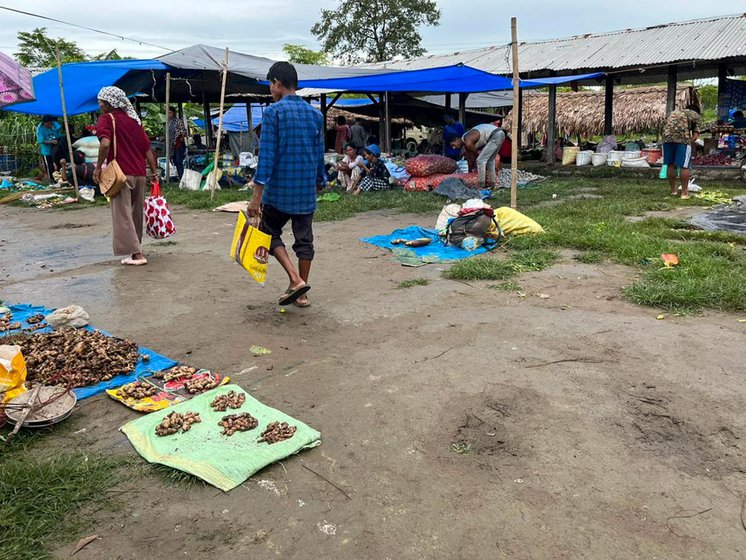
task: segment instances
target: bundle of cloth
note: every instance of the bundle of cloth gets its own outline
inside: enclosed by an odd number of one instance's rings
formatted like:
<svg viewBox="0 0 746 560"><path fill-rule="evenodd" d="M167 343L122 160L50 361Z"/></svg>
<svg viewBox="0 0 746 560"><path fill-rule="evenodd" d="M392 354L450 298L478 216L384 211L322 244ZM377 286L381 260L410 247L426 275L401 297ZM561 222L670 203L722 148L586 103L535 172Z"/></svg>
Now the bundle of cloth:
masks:
<svg viewBox="0 0 746 560"><path fill-rule="evenodd" d="M502 207L493 209L481 199L471 199L462 204L449 204L444 207L437 219L435 228L448 245L460 247L469 251L473 251L486 243L497 241L508 235L535 234L545 233L543 228L532 219L509 207Z"/></svg>

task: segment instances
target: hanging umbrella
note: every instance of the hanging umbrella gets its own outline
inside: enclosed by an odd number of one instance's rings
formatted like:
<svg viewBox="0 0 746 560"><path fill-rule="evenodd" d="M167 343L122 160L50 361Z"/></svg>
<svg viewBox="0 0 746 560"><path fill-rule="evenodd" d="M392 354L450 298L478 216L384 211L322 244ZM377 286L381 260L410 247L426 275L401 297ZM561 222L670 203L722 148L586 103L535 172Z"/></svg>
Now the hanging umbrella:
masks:
<svg viewBox="0 0 746 560"><path fill-rule="evenodd" d="M29 71L21 66L10 57L0 52L0 109L13 104L26 102L35 100L32 77Z"/></svg>

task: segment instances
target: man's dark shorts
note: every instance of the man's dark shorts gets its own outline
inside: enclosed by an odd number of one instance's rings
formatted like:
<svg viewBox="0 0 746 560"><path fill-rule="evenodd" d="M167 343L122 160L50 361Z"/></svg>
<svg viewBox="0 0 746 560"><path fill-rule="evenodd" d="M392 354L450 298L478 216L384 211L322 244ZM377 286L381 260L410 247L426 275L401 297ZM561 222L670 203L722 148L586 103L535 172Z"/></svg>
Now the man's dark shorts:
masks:
<svg viewBox="0 0 746 560"><path fill-rule="evenodd" d="M313 242L314 240L312 226L314 213L306 214L288 214L268 205L262 205L262 216L259 229L272 237L270 245L270 254L274 254L276 248L286 246L281 238L284 226L290 221L295 240L292 247L297 257L303 260L313 260L315 253Z"/></svg>

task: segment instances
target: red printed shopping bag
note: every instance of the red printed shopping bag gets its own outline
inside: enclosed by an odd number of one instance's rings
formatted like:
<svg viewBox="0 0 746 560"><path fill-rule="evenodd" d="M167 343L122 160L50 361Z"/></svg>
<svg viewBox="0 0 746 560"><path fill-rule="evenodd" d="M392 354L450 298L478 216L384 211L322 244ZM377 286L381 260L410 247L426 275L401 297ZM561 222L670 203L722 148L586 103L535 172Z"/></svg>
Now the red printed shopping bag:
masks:
<svg viewBox="0 0 746 560"><path fill-rule="evenodd" d="M175 228L167 202L165 197L161 196L160 186L158 182L154 182L150 195L146 198L144 203L145 211L146 232L151 237L155 239L164 239L169 237L175 233Z"/></svg>

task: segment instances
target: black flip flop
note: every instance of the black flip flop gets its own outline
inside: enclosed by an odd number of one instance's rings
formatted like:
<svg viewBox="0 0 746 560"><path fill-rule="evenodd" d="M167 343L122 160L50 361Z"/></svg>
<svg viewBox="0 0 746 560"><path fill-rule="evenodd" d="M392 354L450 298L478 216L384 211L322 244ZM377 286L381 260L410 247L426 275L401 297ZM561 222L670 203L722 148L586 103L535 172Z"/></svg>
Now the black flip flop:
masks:
<svg viewBox="0 0 746 560"><path fill-rule="evenodd" d="M285 296L280 299L279 304L281 306L287 306L293 304L297 299L306 294L312 287L307 284L299 288L286 294Z"/></svg>

